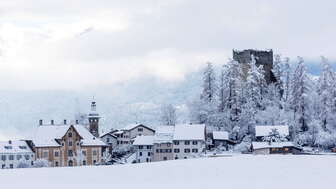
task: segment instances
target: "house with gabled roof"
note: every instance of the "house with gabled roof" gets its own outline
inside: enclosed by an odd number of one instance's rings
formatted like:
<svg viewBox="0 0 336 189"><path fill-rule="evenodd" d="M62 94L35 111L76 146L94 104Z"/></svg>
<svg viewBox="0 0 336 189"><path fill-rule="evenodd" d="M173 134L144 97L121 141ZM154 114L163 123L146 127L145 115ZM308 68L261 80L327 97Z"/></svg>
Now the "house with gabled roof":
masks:
<svg viewBox="0 0 336 189"><path fill-rule="evenodd" d="M131 145L134 139L138 136L152 136L155 134L155 130L149 127L142 124L131 124L117 131L114 131L113 133L116 137L117 135L117 142L118 146L124 146Z"/></svg>
<svg viewBox="0 0 336 189"><path fill-rule="evenodd" d="M226 151L233 147L236 143L235 141L231 140L230 141L229 134L227 131L213 131L212 134L212 139L213 145L215 148L219 148L224 147Z"/></svg>
<svg viewBox="0 0 336 189"><path fill-rule="evenodd" d="M173 140L174 155L174 159L186 159L198 157L202 154L204 154L206 149L205 136L205 125L203 124L185 124L181 125L176 125L175 128Z"/></svg>
<svg viewBox="0 0 336 189"><path fill-rule="evenodd" d="M28 166L29 166L33 165L33 161L35 160L33 149L28 145L27 141L19 140L11 140L7 141L0 141L0 167L1 169L5 169L10 168L8 169L17 168L20 166L20 163L24 163Z"/></svg>
<svg viewBox="0 0 336 189"><path fill-rule="evenodd" d="M98 138L93 135L84 125L74 124L69 124L63 123L65 124L55 125L53 120L50 125L43 125L41 120L40 124L36 130L33 140L34 145L35 155L37 159L44 159L48 161L50 166L54 167L63 166L74 166L89 165L93 165L101 163L102 159L102 152L104 147L106 147L106 144Z"/></svg>
<svg viewBox="0 0 336 189"><path fill-rule="evenodd" d="M138 163L147 162L151 162L153 158L153 152L154 136L137 136L134 140L133 145L135 148L136 158L136 162Z"/></svg>

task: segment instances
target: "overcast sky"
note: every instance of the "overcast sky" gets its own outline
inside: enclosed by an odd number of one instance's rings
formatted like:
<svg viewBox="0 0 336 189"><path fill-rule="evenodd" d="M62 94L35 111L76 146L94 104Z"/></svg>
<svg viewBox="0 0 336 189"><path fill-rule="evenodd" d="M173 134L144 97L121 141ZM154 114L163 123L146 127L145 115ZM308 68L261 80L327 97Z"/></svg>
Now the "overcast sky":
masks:
<svg viewBox="0 0 336 189"><path fill-rule="evenodd" d="M233 49L257 48L266 49L272 48L275 52L287 56L293 57L300 55L308 59L318 58L321 54L331 59L336 59L335 45L336 23L336 4L334 0L325 0L321 1L311 0L263 0L234 0L211 0L207 1L201 0L99 0L8 0L0 2L0 76L1 82L0 89L65 89L82 88L93 85L102 85L136 78L142 75L156 76L168 80L175 80L183 78L184 74L194 70L207 61L218 63L224 63L230 57Z"/></svg>

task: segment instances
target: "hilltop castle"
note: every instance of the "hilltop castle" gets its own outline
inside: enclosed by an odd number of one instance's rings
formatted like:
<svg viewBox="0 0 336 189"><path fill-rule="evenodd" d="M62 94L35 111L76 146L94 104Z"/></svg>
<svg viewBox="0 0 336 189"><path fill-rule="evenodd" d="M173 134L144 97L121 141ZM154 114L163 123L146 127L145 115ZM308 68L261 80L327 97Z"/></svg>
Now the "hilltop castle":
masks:
<svg viewBox="0 0 336 189"><path fill-rule="evenodd" d="M267 83L268 84L276 82L276 79L272 71L273 67L273 52L272 50L268 50L262 51L264 50L258 50L249 49L241 51L233 50L233 59L243 65L242 67L243 69L244 76L246 79L248 70L248 65L252 60L252 55L255 59L257 67L258 66L263 65L263 68L265 72L265 79Z"/></svg>

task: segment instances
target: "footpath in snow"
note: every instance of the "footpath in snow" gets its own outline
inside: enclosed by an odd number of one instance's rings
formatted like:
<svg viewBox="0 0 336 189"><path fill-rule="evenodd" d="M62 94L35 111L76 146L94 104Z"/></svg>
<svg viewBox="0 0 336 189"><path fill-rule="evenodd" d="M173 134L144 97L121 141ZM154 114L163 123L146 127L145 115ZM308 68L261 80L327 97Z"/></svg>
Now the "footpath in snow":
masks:
<svg viewBox="0 0 336 189"><path fill-rule="evenodd" d="M336 162L336 156L314 156L272 155L266 156L239 155L231 157L219 157L171 161L150 163L107 166L79 167L71 168L48 168L26 169L0 170L0 189L20 189L24 188L45 189L51 189L70 188L75 187L83 189L105 188L142 189L216 189L222 188L231 189L261 189L265 188L280 189L288 188L293 189L333 188L335 178Z"/></svg>

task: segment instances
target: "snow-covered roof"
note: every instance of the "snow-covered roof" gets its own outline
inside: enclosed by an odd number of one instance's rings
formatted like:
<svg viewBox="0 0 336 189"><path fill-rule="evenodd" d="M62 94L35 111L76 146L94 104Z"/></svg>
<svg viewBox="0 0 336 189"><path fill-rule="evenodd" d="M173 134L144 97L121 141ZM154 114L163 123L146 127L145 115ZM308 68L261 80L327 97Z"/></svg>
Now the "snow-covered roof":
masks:
<svg viewBox="0 0 336 189"><path fill-rule="evenodd" d="M55 140L57 139L61 139L66 133L70 127L72 125L50 125L46 126L42 125L37 128L33 141L36 147L55 147L62 146ZM84 125L73 125L73 126L78 133L83 139L82 140L82 145L85 146L103 146L106 144L100 140L100 139L93 136Z"/></svg>
<svg viewBox="0 0 336 189"><path fill-rule="evenodd" d="M126 131L131 130L139 126L142 126L147 128L153 130L153 129L149 127L142 124L139 124L135 123L137 124L132 124L128 125L121 129L122 130Z"/></svg>
<svg viewBox="0 0 336 189"><path fill-rule="evenodd" d="M173 139L175 127L173 126L160 126L156 128L156 130L154 138L154 143L165 143L169 142L171 143Z"/></svg>
<svg viewBox="0 0 336 189"><path fill-rule="evenodd" d="M205 125L203 124L196 124L194 125L177 125L175 126L175 130L173 140L201 140L205 141Z"/></svg>
<svg viewBox="0 0 336 189"><path fill-rule="evenodd" d="M290 147L294 147L294 144L291 142L270 142L272 143L266 142L252 142L253 149L257 149L270 148L275 148Z"/></svg>
<svg viewBox="0 0 336 189"><path fill-rule="evenodd" d="M133 145L153 145L154 141L154 136L137 136L134 140Z"/></svg>
<svg viewBox="0 0 336 189"><path fill-rule="evenodd" d="M226 131L213 131L213 139L216 140L229 140L229 133Z"/></svg>
<svg viewBox="0 0 336 189"><path fill-rule="evenodd" d="M289 134L289 129L287 125L280 125L276 126L255 126L256 135L257 137L260 136L266 136L270 135L270 134L274 128L275 129L279 132L280 135L284 136L288 136Z"/></svg>
<svg viewBox="0 0 336 189"><path fill-rule="evenodd" d="M4 154L23 153L32 153L32 151L31 149L25 141L22 141L19 140L15 141L0 141L0 154Z"/></svg>

